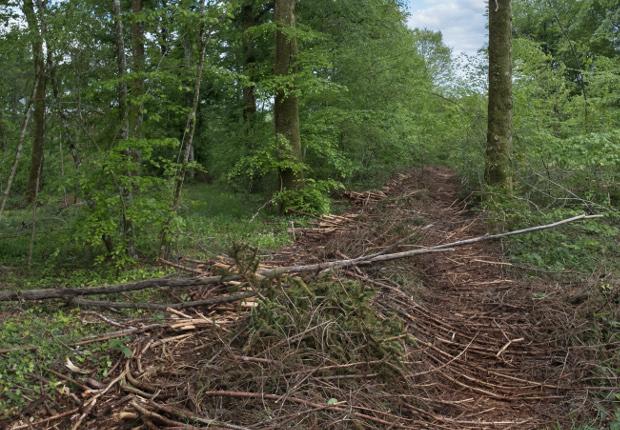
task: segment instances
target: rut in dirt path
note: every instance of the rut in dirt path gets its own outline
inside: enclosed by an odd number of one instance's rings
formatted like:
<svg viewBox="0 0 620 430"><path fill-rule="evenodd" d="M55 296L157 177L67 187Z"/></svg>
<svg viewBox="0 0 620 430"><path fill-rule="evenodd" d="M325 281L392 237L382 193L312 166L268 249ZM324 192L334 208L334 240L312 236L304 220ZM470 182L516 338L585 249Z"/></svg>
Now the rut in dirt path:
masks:
<svg viewBox="0 0 620 430"><path fill-rule="evenodd" d="M564 317L563 309L542 307L536 296L548 288L543 284L526 282L513 275L510 265L503 258L499 243L484 242L458 248L455 252L422 257L414 264L422 270L425 286L422 294L409 303L415 316L416 302L424 306L427 316L411 318L410 331L422 339L435 366L430 371L437 376L435 394L442 392L447 403L445 408L436 411L438 421L453 422L455 428L541 428L565 421L567 412L583 401L575 389L572 363L567 349L557 335L558 322ZM410 179L429 191L423 209L424 215L433 225L424 238L424 244L428 245L464 239L486 233L485 223L458 201L459 180L450 170L439 168L426 168Z"/></svg>

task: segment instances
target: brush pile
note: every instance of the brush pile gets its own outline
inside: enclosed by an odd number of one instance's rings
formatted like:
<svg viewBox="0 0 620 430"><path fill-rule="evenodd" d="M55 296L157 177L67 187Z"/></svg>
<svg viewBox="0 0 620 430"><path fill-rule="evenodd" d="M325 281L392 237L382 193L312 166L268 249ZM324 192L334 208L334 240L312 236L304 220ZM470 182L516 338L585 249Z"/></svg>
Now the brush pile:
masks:
<svg viewBox="0 0 620 430"><path fill-rule="evenodd" d="M167 320L135 337L129 352L119 359L106 382L93 387L77 369L67 369L65 376L82 402L75 409L51 415L34 423L16 423L12 430L31 428L106 429L422 429L478 430L483 429L538 429L565 422L571 413L591 414L594 391L614 391L609 379L594 386L586 381L597 371L587 363L601 348L571 345L571 334L582 326L562 302L535 301L540 292L550 293L551 286L526 283L515 277L497 245L486 242L465 246L452 253L427 254L418 259L397 260L368 266L269 278L256 275L258 270L372 254L388 248L399 251L467 238L484 231L484 225L456 201L457 183L452 173L442 169L426 169L398 177L379 192L350 197L362 207L346 215L322 217L291 246L265 258L249 247L238 247L230 255L207 262L185 259L175 265L194 276L236 275L235 280L190 290L191 300L248 292L240 299L181 310L167 309Z"/></svg>

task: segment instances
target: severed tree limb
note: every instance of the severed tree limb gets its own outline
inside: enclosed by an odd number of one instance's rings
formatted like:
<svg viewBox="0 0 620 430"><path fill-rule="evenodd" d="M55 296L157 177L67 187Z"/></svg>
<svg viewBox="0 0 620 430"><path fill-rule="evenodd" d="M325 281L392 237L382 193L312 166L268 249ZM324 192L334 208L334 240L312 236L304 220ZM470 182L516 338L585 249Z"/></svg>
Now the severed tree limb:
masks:
<svg viewBox="0 0 620 430"><path fill-rule="evenodd" d="M38 421L12 427L12 430L24 430L38 428L43 428L41 426L47 424L51 421L57 420L58 419L67 417L79 412L80 408L76 408L39 420Z"/></svg>
<svg viewBox="0 0 620 430"><path fill-rule="evenodd" d="M503 233L493 234L488 234L473 238L441 245L433 246L432 249L441 249L449 247L461 246L483 241L498 239L506 237L518 235L549 229L580 220L595 219L605 217L601 214L589 215L583 214L548 224L521 229Z"/></svg>
<svg viewBox="0 0 620 430"><path fill-rule="evenodd" d="M168 405L159 404L151 400L141 399L149 406L172 415L183 418L185 420L189 420L210 426L216 426L212 428L224 428L232 430L250 430L250 428L227 423L214 419L202 417L194 414L190 411Z"/></svg>
<svg viewBox="0 0 620 430"><path fill-rule="evenodd" d="M228 303L255 296L258 293L251 291L244 291L242 292L218 296L208 299L169 304L151 303L142 303L120 302L103 301L80 299L74 299L70 302L80 306L95 307L118 308L141 309L163 310L170 309L178 309L219 304Z"/></svg>
<svg viewBox="0 0 620 430"><path fill-rule="evenodd" d="M103 294L114 294L124 292L136 291L153 288L183 288L199 286L222 282L229 280L239 279L239 277L233 276L228 277L224 276L213 276L211 277L179 279L172 279L168 278L152 279L131 283L121 284L117 285L91 288L62 288L16 291L0 291L0 301L29 300L58 299L69 299L74 297Z"/></svg>
<svg viewBox="0 0 620 430"><path fill-rule="evenodd" d="M290 396L285 396L262 392L260 393L235 391L228 391L223 390L219 391L206 391L202 393L206 397L225 397L247 399L266 399L278 402L285 401L319 409L333 410L339 412L345 412L358 419L364 419L378 423L391 428L411 428L397 422L391 422L384 419L369 415L361 412L353 411L350 409L361 409L353 405L336 405L322 404L301 398ZM391 418L400 418L389 414L380 412L381 414Z"/></svg>
<svg viewBox="0 0 620 430"><path fill-rule="evenodd" d="M306 265L290 266L259 270L256 274L265 278L275 278L287 274L310 273L349 267L437 252L451 252L453 248L470 244L554 228L572 222L603 217L603 215L589 215L584 214L544 225L536 226L498 234L488 234L469 239L401 252L385 254L385 250L377 253L356 258ZM120 285L90 288L67 288L14 291L0 291L0 301L59 299L70 299L81 296L111 294L155 288L183 288L216 284L242 279L241 275L228 275L191 278L187 279L154 279Z"/></svg>

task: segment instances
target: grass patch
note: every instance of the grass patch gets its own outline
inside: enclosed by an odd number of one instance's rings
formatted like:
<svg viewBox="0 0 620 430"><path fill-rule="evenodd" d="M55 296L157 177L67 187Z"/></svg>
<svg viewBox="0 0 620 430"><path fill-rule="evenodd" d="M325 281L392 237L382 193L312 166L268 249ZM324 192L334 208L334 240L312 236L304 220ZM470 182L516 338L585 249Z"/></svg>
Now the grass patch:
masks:
<svg viewBox="0 0 620 430"><path fill-rule="evenodd" d="M600 270L620 277L620 268L617 263L620 259L620 249L617 245L620 234L620 212L612 208L597 211L605 215L604 218L582 221L565 225L559 228L541 231L535 233L510 237L503 240L508 254L515 263L544 271L551 274L555 273L560 274L567 271L578 273L585 277ZM494 195L483 204L491 222L505 230L510 230L549 223L585 213L582 208L561 207L542 209L532 206L531 202L507 196Z"/></svg>

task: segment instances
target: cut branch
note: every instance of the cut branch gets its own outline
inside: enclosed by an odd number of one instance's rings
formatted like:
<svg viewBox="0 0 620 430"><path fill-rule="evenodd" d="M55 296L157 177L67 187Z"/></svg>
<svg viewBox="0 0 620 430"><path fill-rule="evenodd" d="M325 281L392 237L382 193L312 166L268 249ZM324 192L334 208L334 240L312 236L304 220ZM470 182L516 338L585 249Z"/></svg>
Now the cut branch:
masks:
<svg viewBox="0 0 620 430"><path fill-rule="evenodd" d="M381 252L352 259L347 259L321 263L258 270L256 274L265 278L275 278L283 275L292 274L319 272L385 261L438 252L450 252L456 247L463 246L479 242L492 240L554 228L572 222L603 217L603 215L587 215L584 214L552 223L498 234L489 234L459 241L406 251L394 253L385 253L394 247L390 246ZM183 288L223 283L243 279L238 275L232 274L230 275L200 277L185 279L154 279L131 283L112 286L82 289L78 288L66 288L17 291L0 291L0 301L59 299L70 299L81 296L113 294L155 288Z"/></svg>
<svg viewBox="0 0 620 430"><path fill-rule="evenodd" d="M154 310L179 309L183 309L193 307L206 306L233 302L255 296L257 292L249 291L242 292L224 295L202 300L190 301L179 303L170 304L150 303L110 302L112 301L101 301L81 299L74 299L71 302L80 306L89 307L121 308L136 309L150 309Z"/></svg>

